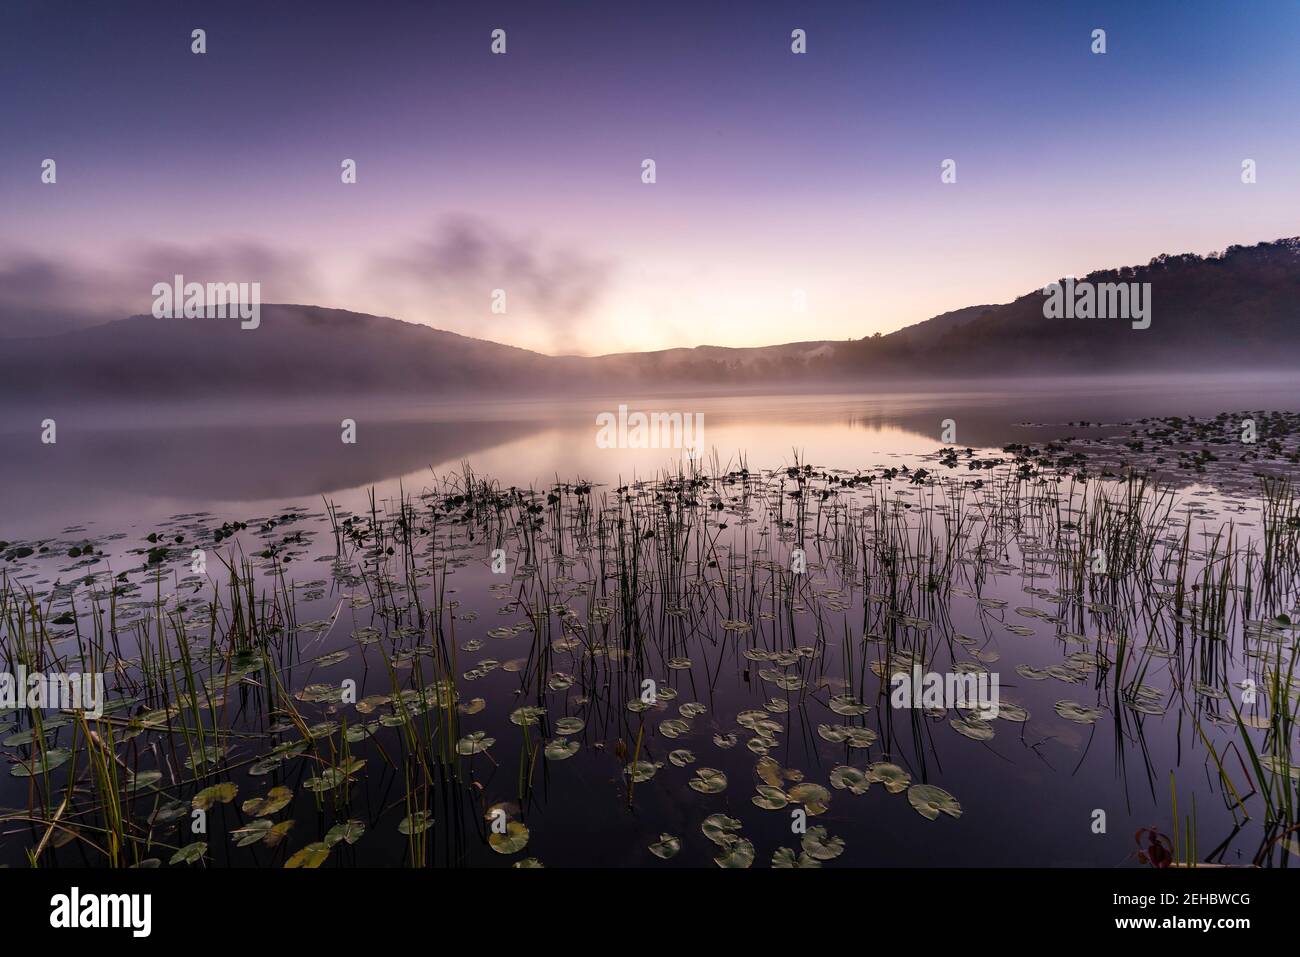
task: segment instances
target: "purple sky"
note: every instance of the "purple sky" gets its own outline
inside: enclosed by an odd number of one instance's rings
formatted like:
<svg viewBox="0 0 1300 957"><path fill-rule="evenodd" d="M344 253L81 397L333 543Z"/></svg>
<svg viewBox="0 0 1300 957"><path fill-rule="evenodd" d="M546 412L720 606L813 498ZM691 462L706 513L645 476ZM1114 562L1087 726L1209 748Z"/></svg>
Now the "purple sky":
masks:
<svg viewBox="0 0 1300 957"><path fill-rule="evenodd" d="M264 301L303 301L389 315L543 351L593 353L704 344L751 345L803 339L863 337L974 303L1005 301L1062 275L1295 234L1300 185L1300 6L1290 3L1003 3L995 14L974 4L464 4L459 12L424 3L348 4L129 2L96 5L14 0L0 8L0 317L9 334L59 331L70 322L148 311L152 284L182 270L191 280L261 281ZM507 55L490 54L490 31L507 30ZM790 53L791 29L807 30L808 54ZM41 161L57 160L58 184L41 184ZM190 53L193 28L207 30L207 54ZM358 183L340 183L343 159L358 161ZM492 289L506 289L507 314L490 313ZM1090 53L1090 33L1107 30L1107 54ZM940 163L957 160L957 183L940 183ZM658 182L641 184L642 159L656 160ZM1242 185L1241 162L1257 161L1258 183Z"/></svg>

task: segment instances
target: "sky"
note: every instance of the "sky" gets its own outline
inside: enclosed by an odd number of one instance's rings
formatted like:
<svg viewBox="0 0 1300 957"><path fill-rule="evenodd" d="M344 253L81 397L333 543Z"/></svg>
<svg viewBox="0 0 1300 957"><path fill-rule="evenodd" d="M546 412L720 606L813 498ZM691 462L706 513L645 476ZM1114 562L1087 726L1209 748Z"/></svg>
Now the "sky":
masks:
<svg viewBox="0 0 1300 957"><path fill-rule="evenodd" d="M549 353L595 354L709 344L735 346L871 336L972 304L1008 301L1060 277L1186 251L1203 253L1300 233L1300 3L1281 2L732 3L353 3L7 0L0 8L0 335L34 335L150 310L153 284L180 272L189 280L261 282L262 302L295 301L376 313ZM491 53L492 30L506 30L506 54ZM807 53L791 52L792 30L806 30ZM206 53L191 52L193 29L206 30ZM1242 160L1255 160L1257 182L1242 184ZM41 182L44 159L56 160L56 183ZM342 183L343 160L356 160L356 183ZM1106 30L1106 53L1092 53L1094 29ZM505 314L492 312L493 289L505 290ZM642 182L642 160L654 159L656 182ZM956 161L956 182L941 182L944 160Z"/></svg>

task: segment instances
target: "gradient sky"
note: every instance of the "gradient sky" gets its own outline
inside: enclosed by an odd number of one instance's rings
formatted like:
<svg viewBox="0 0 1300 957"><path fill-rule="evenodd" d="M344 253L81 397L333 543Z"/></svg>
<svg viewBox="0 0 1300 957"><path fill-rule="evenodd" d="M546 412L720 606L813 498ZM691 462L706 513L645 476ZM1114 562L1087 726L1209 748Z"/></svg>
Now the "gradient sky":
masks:
<svg viewBox="0 0 1300 957"><path fill-rule="evenodd" d="M592 353L706 344L739 345L870 336L970 304L1006 301L1065 274L1300 234L1300 3L1288 2L726 3L347 3L7 0L0 9L0 307L50 310L49 332L66 316L149 311L151 284L181 270L195 280L261 281L264 301L299 301L379 313L543 351ZM490 55L489 32L507 29L508 54ZM39 182L43 158L58 160L58 185ZM809 53L790 53L790 30L807 30ZM493 287L507 290L507 315L489 313ZM344 157L358 161L358 184L339 182ZM208 53L190 53L192 28L207 30ZM940 162L957 160L958 183L940 184ZM1240 183L1242 159L1258 162L1258 184ZM640 162L655 158L659 182L642 185ZM1090 32L1106 29L1108 53L1090 53ZM805 290L807 312L792 311L792 290Z"/></svg>

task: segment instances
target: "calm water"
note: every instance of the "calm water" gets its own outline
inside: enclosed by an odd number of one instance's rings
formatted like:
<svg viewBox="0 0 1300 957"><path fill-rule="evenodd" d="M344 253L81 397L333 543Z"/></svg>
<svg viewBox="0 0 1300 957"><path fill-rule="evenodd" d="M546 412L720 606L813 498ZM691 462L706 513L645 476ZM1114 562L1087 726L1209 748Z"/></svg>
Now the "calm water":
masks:
<svg viewBox="0 0 1300 957"><path fill-rule="evenodd" d="M454 622L458 701L483 698L483 708L459 717L458 736L484 731L496 743L463 763L461 780L423 791L434 822L423 834L430 864L501 866L530 856L547 865L710 866L721 849L700 832L708 814L731 815L765 867L778 847L800 848L789 810L755 807L756 736L737 716L760 709L779 726L759 751L831 793L826 811L808 819L846 844L832 865L1133 864L1135 829L1171 830L1170 772L1184 813L1195 803L1201 856L1226 841L1223 861L1248 861L1262 841L1259 827L1235 828L1196 723L1218 742L1232 735L1220 704L1188 690L1200 679L1180 655L1155 657L1143 682L1163 695L1159 714L1116 713L1105 680L1085 670L1075 681L1026 679L1015 668L1048 669L1081 652L1111 649L1119 623L1143 624L1132 608L1069 608L1034 527L1009 528L984 489L968 491L979 527L998 530L987 578L964 553L954 563L953 589L911 606L901 627L867 566L837 553L840 522L871 523L885 514L940 525L954 518L947 492L902 480L810 501L833 485L813 481L801 516L779 471L806 463L823 477L905 466L935 470L943 419L955 420L957 446L979 450L1125 432L1117 424L1136 417L1300 408L1300 388L1288 383L1220 381L1102 384L1014 393L710 397L611 401L451 404L427 408L250 409L233 425L216 412L117 416L106 410L60 412L56 445L40 446L38 429L9 421L0 462L0 541L46 543L48 552L5 564L12 581L88 618L90 594L123 571L138 588L122 599L126 618L145 616L159 592L193 621L213 587L189 572L189 546L250 556L296 532L287 563L259 560L263 590L280 570L295 596L299 629L276 643L275 664L288 690L355 679L358 698L391 694L393 672L407 682L431 639L377 615L374 582L383 579L364 547L338 550L325 508L366 517L373 487L377 511L395 514L399 494L435 508L442 479L469 466L477 476L542 493L534 555L524 558L517 528L503 540L512 573L492 574L489 536L449 524L420 542L435 564L418 575L426 605ZM227 696L222 720L240 731L209 781L237 783L238 798L214 808L205 838L183 832L188 818L153 825L164 865L173 848L203 839L209 864L277 864L342 820L362 820L367 832L354 844L334 844L326 864L410 864L412 849L397 825L408 814L398 729L385 726L352 748L368 762L342 804L331 791L322 810L305 784L315 769L299 756L258 775L248 763L293 736L254 675ZM751 478L701 485L700 503L716 495L720 508L687 541L689 593L672 598L657 581L646 600L651 639L587 655L621 588L591 538L595 513L619 514L617 488L679 465L671 451L597 448L595 415L618 406L705 414L706 467L720 475L746 468ZM1000 675L1002 697L1029 712L1027 721L995 720L990 740L974 740L950 726L955 713L928 716L891 710L871 665L887 632L937 671L965 661ZM889 762L960 801L962 816L928 820L880 782L856 796L829 783L833 768ZM1164 536L1171 548L1191 521L1197 536L1231 520L1248 536L1259 529L1258 501L1192 483L1181 488ZM139 799L138 819L194 796L184 768L146 733L121 743L118 754L135 770L160 770L167 792ZM237 848L229 833L253 819L239 805L280 785L295 796L274 819L296 821L283 843ZM498 802L530 831L525 850L500 855L485 843L484 810ZM576 754L556 761L537 753L520 799L521 752L555 738L560 716L582 718ZM44 830L11 822L0 837L0 861L19 865ZM767 561L787 569L791 547L806 548L812 568L793 596L771 581ZM315 722L374 721L348 704L302 701L297 706ZM773 685L771 658L802 648L806 658L794 666L801 688ZM135 715L166 704L128 680L111 689ZM818 731L836 723L872 729L870 747L849 749ZM185 538L157 570L144 568L149 533ZM1251 667L1237 633L1218 674L1225 688ZM623 748L661 766L629 796ZM0 806L27 808L27 779L0 776ZM103 862L76 840L46 853L61 865ZM668 690L647 713L628 710L646 676ZM544 496L554 484L594 482L591 496L567 493L553 515ZM688 786L699 767L724 772L726 788L706 794ZM1094 722L1067 721L1055 708L1063 698L1102 712ZM681 839L681 852L665 863L646 850L665 833ZM545 712L528 739L509 715L529 704ZM676 738L661 729L688 702L703 706ZM845 717L829 704L847 692L871 708ZM212 529L228 521L248 523L236 537L211 542ZM339 419L357 419L357 444L341 443ZM25 715L0 715L8 736L29 727ZM74 561L67 548L94 541L100 555ZM138 664L130 628L123 626L121 657ZM654 488L642 492L641 519L659 508ZM23 742L2 749L11 762L30 758ZM679 768L667 755L690 749L697 761ZM1095 809L1107 814L1106 834L1091 829ZM67 746L68 727L50 732L54 745Z"/></svg>
<svg viewBox="0 0 1300 957"><path fill-rule="evenodd" d="M1070 422L1117 423L1144 416L1207 415L1244 409L1300 407L1300 383L1270 378L1258 381L1229 378L1039 384L1033 391L924 392L878 395L612 398L569 402L467 402L413 407L394 404L364 407L333 401L308 406L176 409L160 404L130 409L74 408L57 412L59 442L41 446L39 423L50 411L0 414L0 484L5 496L1 526L8 537L46 533L71 524L144 524L175 513L231 508L271 511L288 502L319 503L323 494L354 504L374 485L382 495L421 488L436 473L459 471L463 462L507 485L542 488L559 480L616 481L676 467L681 457L665 450L599 449L596 445L596 415L619 408L705 413L705 451L716 451L724 468L746 459L753 468L778 468L798 460L827 468L870 468L939 449L942 419L955 420L957 444L985 449L1082 433ZM343 445L338 423L346 417L358 421L358 443Z"/></svg>

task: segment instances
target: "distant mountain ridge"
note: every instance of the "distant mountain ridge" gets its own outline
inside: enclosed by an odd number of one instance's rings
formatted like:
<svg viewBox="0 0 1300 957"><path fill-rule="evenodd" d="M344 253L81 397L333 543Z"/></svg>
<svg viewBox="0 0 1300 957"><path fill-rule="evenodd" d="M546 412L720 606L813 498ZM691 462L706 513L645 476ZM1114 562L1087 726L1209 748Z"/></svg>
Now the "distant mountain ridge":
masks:
<svg viewBox="0 0 1300 957"><path fill-rule="evenodd" d="M1252 246L1234 246L1213 255L1161 255L1147 264L1095 272L1076 281L1151 283L1152 324L1139 331L1122 319L1045 319L1041 288L1005 304L966 307L887 334L846 341L808 341L753 348L702 347L588 357L546 355L400 320L310 305L263 304L259 329L243 331L235 320L133 317L49 337L0 340L0 394L10 399L84 398L178 400L227 396L272 398L323 395L523 395L800 386L860 386L885 379L1289 368L1300 339L1300 236Z"/></svg>

